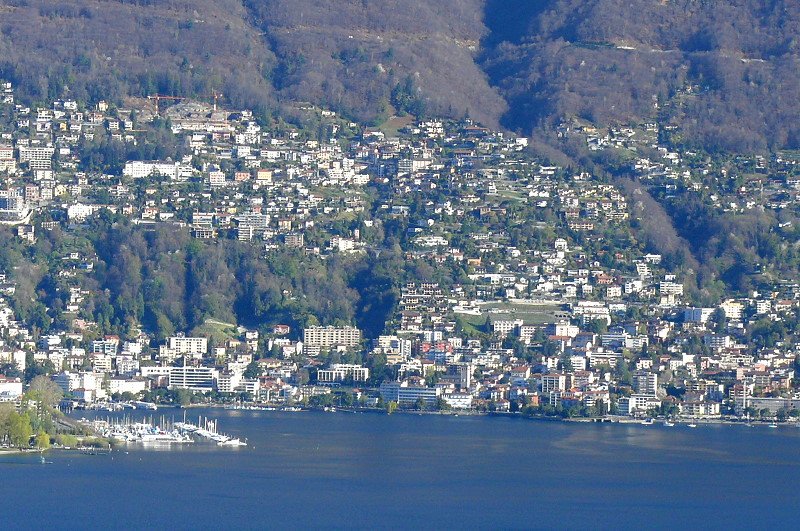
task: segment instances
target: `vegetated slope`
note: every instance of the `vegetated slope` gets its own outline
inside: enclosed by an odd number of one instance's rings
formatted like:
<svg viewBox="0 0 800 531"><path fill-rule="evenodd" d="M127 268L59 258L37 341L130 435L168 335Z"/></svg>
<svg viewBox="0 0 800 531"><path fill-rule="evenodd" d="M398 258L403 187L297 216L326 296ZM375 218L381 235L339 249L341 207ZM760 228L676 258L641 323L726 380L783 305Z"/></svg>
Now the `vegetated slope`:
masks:
<svg viewBox="0 0 800 531"><path fill-rule="evenodd" d="M91 0L82 1L0 0L0 77L13 80L26 100L35 101L66 97L92 102L101 99L120 100L127 95L165 94L209 98L214 91L222 92L232 106L276 108L275 87L284 101L308 101L333 108L357 119L379 121L393 110L458 116L469 114L489 125L496 124L507 107L473 59L484 33L482 0L445 0L434 2L419 0L386 0L382 2L283 0Z"/></svg>
<svg viewBox="0 0 800 531"><path fill-rule="evenodd" d="M800 29L800 4L786 0L734 0L725 2L686 0L558 0L534 2L519 0L488 0L486 20L490 27L481 62L512 108L505 121L509 126L526 130L551 125L563 116L578 116L600 124L646 120L660 115L679 126L677 140L709 149L748 150L800 145L800 106L796 105L800 79L797 36Z"/></svg>
<svg viewBox="0 0 800 531"><path fill-rule="evenodd" d="M306 101L327 106L357 119L378 122L393 111L458 117L468 114L489 126L498 122L527 133L548 128L565 117L578 116L601 125L658 118L678 126L670 133L676 141L713 150L746 151L800 146L800 62L797 37L800 33L800 3L788 0L411 0L0 0L0 77L10 78L31 101L67 96L88 101L158 93L210 98L211 91L222 91L231 105L274 110L278 101Z"/></svg>
<svg viewBox="0 0 800 531"><path fill-rule="evenodd" d="M390 103L397 110L416 113L458 116L467 114L489 125L495 124L506 109L504 101L489 84L486 76L473 60L486 29L482 22L483 4L481 0L387 0L379 1L329 0L325 2L310 0L244 0L257 24L262 28L281 62L272 80L286 99L320 103L366 121L376 121L386 117Z"/></svg>
<svg viewBox="0 0 800 531"><path fill-rule="evenodd" d="M68 1L32 0L2 0L0 7L0 77L11 79L30 100L43 100L68 96L85 101L104 99L118 100L129 94L177 94L209 97L212 91L224 91L233 104L269 101L273 91L264 74L275 66L275 58L263 44L261 37L247 22L247 14L240 2L233 0L103 0Z"/></svg>

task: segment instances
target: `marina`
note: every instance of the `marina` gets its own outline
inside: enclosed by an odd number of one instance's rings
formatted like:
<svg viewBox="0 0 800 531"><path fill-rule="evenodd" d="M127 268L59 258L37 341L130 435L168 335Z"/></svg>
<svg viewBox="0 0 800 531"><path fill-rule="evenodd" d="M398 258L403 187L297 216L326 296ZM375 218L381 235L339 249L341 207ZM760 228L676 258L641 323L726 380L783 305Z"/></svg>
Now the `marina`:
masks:
<svg viewBox="0 0 800 531"><path fill-rule="evenodd" d="M182 436L192 436L214 442L219 446L247 446L246 442L234 437L223 434L217 433L217 420L203 419L199 416L197 424L189 423L185 421L174 424L176 429Z"/></svg>
<svg viewBox="0 0 800 531"><path fill-rule="evenodd" d="M208 418L198 417L197 424L187 422L185 416L183 422L175 422L162 416L157 423L152 417L136 420L125 416L116 420L112 418L88 420L84 419L80 421L100 436L114 441L118 443L140 443L146 445L177 445L192 444L196 442L207 442L214 443L218 446L238 447L246 446L247 442L242 439L217 432L217 420Z"/></svg>
<svg viewBox="0 0 800 531"><path fill-rule="evenodd" d="M114 421L109 419L86 422L89 427L102 437L121 443L166 444L185 444L195 442L192 438L163 422L155 425L152 420L134 422L127 418Z"/></svg>

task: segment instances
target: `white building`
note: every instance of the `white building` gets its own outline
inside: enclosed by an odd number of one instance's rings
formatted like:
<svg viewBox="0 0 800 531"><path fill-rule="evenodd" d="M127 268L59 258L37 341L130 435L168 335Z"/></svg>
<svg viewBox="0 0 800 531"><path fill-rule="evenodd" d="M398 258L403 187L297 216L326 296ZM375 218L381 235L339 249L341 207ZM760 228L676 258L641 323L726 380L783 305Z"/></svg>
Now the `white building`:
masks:
<svg viewBox="0 0 800 531"><path fill-rule="evenodd" d="M128 392L135 395L146 390L147 386L146 380L142 379L132 379L117 377L112 377L109 381L109 391L111 394Z"/></svg>
<svg viewBox="0 0 800 531"><path fill-rule="evenodd" d="M119 338L107 338L103 340L96 340L91 342L90 347L90 352L93 354L99 354L116 355L119 344Z"/></svg>
<svg viewBox="0 0 800 531"><path fill-rule="evenodd" d="M656 396L637 394L633 394L629 397L623 397L618 400L619 415L634 415L638 413L645 413L651 409L658 408L662 402Z"/></svg>
<svg viewBox="0 0 800 531"><path fill-rule="evenodd" d="M203 392L208 391L212 391L215 387L218 375L218 370L207 367L195 367L187 366L185 367L171 367L169 373L169 389L186 389Z"/></svg>
<svg viewBox="0 0 800 531"><path fill-rule="evenodd" d="M13 401L20 397L23 391L23 385L20 378L12 378L0 377L0 402Z"/></svg>
<svg viewBox="0 0 800 531"><path fill-rule="evenodd" d="M712 308L706 308L691 307L684 309L684 321L692 323L706 323L715 310Z"/></svg>
<svg viewBox="0 0 800 531"><path fill-rule="evenodd" d="M154 174L158 174L162 176L168 177L173 180L179 178L179 164L175 162L145 161L128 161L123 168L123 175L127 177L136 178L143 178Z"/></svg>
<svg viewBox="0 0 800 531"><path fill-rule="evenodd" d="M397 336L391 335L393 336L379 336L375 343L376 343L376 348L381 350L385 354L389 355L410 356L412 351L412 344L411 340L405 339L401 339Z"/></svg>
<svg viewBox="0 0 800 531"><path fill-rule="evenodd" d="M518 327L523 326L523 321L519 319L514 320L496 320L492 322L492 331L496 334L501 337L507 337L511 333L516 331Z"/></svg>
<svg viewBox="0 0 800 531"><path fill-rule="evenodd" d="M121 355L116 357L116 369L118 374L124 376L131 376L137 373L141 367L139 361L134 355Z"/></svg>
<svg viewBox="0 0 800 531"><path fill-rule="evenodd" d="M312 347L321 347L325 348L335 346L339 346L350 347L358 345L361 341L361 332L358 328L352 327L312 327L304 329L304 345Z"/></svg>
<svg viewBox="0 0 800 531"><path fill-rule="evenodd" d="M542 384L542 394L547 395L552 391L563 390L566 388L566 377L564 374L556 373L552 373L548 374L543 374L541 378Z"/></svg>
<svg viewBox="0 0 800 531"><path fill-rule="evenodd" d="M369 369L360 365L350 364L332 364L329 369L322 369L318 371L317 378L320 383L329 383L340 382L349 378L354 381L361 382L366 381L369 377Z"/></svg>
<svg viewBox="0 0 800 531"><path fill-rule="evenodd" d="M93 371L99 373L111 373L113 365L113 360L112 356L105 354L93 354L90 359Z"/></svg>
<svg viewBox="0 0 800 531"><path fill-rule="evenodd" d="M683 284L674 282L662 281L659 285L659 290L662 295L683 295L684 289Z"/></svg>
<svg viewBox="0 0 800 531"><path fill-rule="evenodd" d="M50 378L61 388L65 395L72 395L81 398L101 398L107 395L102 388L103 375L98 373L82 371L83 372L75 372L66 371L54 375Z"/></svg>
<svg viewBox="0 0 800 531"><path fill-rule="evenodd" d="M30 207L18 190L0 190L0 221L6 222L17 223L26 219L31 212Z"/></svg>
<svg viewBox="0 0 800 531"><path fill-rule="evenodd" d="M709 348L714 349L723 349L732 347L733 342L730 336L724 335L712 334L708 334L704 336L704 342Z"/></svg>
<svg viewBox="0 0 800 531"><path fill-rule="evenodd" d="M46 161L48 164L52 159L55 152L55 148L51 146L33 146L31 147L19 146L19 160L21 163L28 162L39 162Z"/></svg>
<svg viewBox="0 0 800 531"><path fill-rule="evenodd" d="M101 207L98 205L91 205L79 203L71 205L67 208L67 216L70 221L83 222Z"/></svg>
<svg viewBox="0 0 800 531"><path fill-rule="evenodd" d="M222 171L210 171L208 177L208 182L209 186L213 188L216 187L220 187L224 186L226 182L225 175Z"/></svg>
<svg viewBox="0 0 800 531"><path fill-rule="evenodd" d="M470 393L464 393L452 392L454 393L444 394L442 397L447 404L454 409L469 409L472 407L473 397Z"/></svg>
<svg viewBox="0 0 800 531"><path fill-rule="evenodd" d="M242 380L242 371L222 371L217 378L217 390L221 393L232 393L236 392L236 389L240 384Z"/></svg>
<svg viewBox="0 0 800 531"><path fill-rule="evenodd" d="M207 354L208 348L207 338L197 337L174 336L168 338L167 345L162 345L159 350L159 359L169 362L174 361L177 357L186 356L196 359L201 359Z"/></svg>
<svg viewBox="0 0 800 531"><path fill-rule="evenodd" d="M726 318L732 320L741 320L744 307L743 303L730 299L720 304L719 308L724 312Z"/></svg>
<svg viewBox="0 0 800 531"><path fill-rule="evenodd" d="M633 386L635 391L640 394L647 395L656 395L658 387L658 377L657 373L641 371L634 374L633 381Z"/></svg>
<svg viewBox="0 0 800 531"><path fill-rule="evenodd" d="M420 401L429 406L435 403L441 394L441 390L438 386L434 388L426 387L408 386L406 382L385 382L380 385L380 392L382 397L385 402L393 401L402 407L413 407Z"/></svg>
<svg viewBox="0 0 800 531"><path fill-rule="evenodd" d="M548 325L546 331L547 335L562 337L569 337L574 338L580 333L580 329L578 326L574 325L567 321L560 321L557 323Z"/></svg>

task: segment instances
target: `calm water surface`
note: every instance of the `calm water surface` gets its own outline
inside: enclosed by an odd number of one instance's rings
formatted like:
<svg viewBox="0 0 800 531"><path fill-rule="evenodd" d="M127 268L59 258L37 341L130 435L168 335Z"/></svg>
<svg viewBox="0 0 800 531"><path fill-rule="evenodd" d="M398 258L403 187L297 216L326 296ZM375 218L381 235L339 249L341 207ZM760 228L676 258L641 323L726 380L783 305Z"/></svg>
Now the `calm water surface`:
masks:
<svg viewBox="0 0 800 531"><path fill-rule="evenodd" d="M209 410L190 410L190 421L200 414L218 418L220 431L249 439L250 446L240 449L197 444L167 451L147 450L133 444L108 456L88 456L50 451L44 465L38 456L0 456L1 528L227 529L288 527L293 528L655 528L676 527L734 528L791 525L800 510L796 489L800 475L800 429L793 427L702 426L697 428L629 425L579 425L500 418L302 412L298 413ZM165 410L154 413L180 419L182 412Z"/></svg>

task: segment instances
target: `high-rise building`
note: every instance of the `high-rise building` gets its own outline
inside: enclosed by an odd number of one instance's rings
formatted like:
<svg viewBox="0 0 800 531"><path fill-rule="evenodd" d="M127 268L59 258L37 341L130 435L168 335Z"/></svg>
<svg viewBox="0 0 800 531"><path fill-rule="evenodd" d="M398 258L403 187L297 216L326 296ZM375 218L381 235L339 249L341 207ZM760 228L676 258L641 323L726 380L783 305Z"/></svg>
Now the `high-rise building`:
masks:
<svg viewBox="0 0 800 531"><path fill-rule="evenodd" d="M640 394L645 395L655 396L658 386L658 377L656 373L645 371L639 371L634 374L633 381L633 386L635 391Z"/></svg>
<svg viewBox="0 0 800 531"><path fill-rule="evenodd" d="M304 329L304 344L310 346L328 348L334 346L339 346L350 347L358 345L361 341L362 335L360 329L353 327L336 327L328 326L326 327L312 327Z"/></svg>

